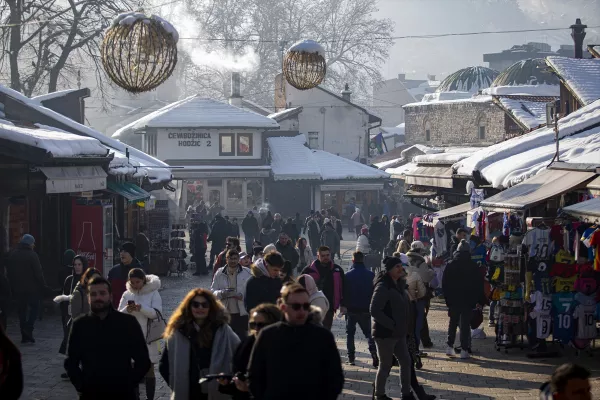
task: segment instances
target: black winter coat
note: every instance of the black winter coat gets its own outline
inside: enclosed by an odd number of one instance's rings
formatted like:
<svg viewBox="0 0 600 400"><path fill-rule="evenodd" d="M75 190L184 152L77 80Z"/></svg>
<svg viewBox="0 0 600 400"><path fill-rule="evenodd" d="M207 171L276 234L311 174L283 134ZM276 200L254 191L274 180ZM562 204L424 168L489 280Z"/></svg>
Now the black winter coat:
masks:
<svg viewBox="0 0 600 400"><path fill-rule="evenodd" d="M232 370L235 374L240 373L246 376L248 365L253 347L256 341L256 337L254 335L250 335L243 341L239 345L234 354L232 362L233 366ZM221 393L231 395L233 400L247 400L251 399L249 392L240 392L232 381L229 385L219 386L219 390Z"/></svg>
<svg viewBox="0 0 600 400"><path fill-rule="evenodd" d="M485 304L484 283L484 278L479 268L476 263L472 261L470 252L455 252L452 260L446 267L444 271L442 283L446 305L452 308L473 308L478 304Z"/></svg>
<svg viewBox="0 0 600 400"><path fill-rule="evenodd" d="M283 256L284 260L289 261L292 267L294 267L298 264L299 260L299 255L291 242L284 246L278 240L275 246L278 252Z"/></svg>
<svg viewBox="0 0 600 400"><path fill-rule="evenodd" d="M21 244L9 254L6 262L7 266L8 277L11 287L13 296L17 298L21 297L36 298L40 297L44 291L46 285L41 264L38 255L28 246Z"/></svg>
<svg viewBox="0 0 600 400"><path fill-rule="evenodd" d="M289 236L292 241L292 244L296 242L298 238L298 234L296 226L294 223L286 223L282 226L281 233L285 233Z"/></svg>
<svg viewBox="0 0 600 400"><path fill-rule="evenodd" d="M213 253L219 252L225 248L226 244L226 240L229 235L230 237L231 229L226 220L219 215L217 215L209 237L207 241L212 243L212 248Z"/></svg>
<svg viewBox="0 0 600 400"><path fill-rule="evenodd" d="M277 233L278 235L282 230L283 224L283 220L279 219L280 220L275 220L272 222L272 226L271 226Z"/></svg>
<svg viewBox="0 0 600 400"><path fill-rule="evenodd" d="M397 338L406 337L409 332L410 316L410 300L406 288L406 280L401 280L394 282L387 272L382 271L375 277L374 284L374 291L370 307L370 312L373 320L372 329L372 334L374 338Z"/></svg>
<svg viewBox="0 0 600 400"><path fill-rule="evenodd" d="M344 377L339 353L332 333L323 327L310 323L300 326L292 326L284 322L279 322L263 329L258 336L252 352L248 368L250 391L256 400L307 400L335 400L342 391L344 383Z"/></svg>
<svg viewBox="0 0 600 400"><path fill-rule="evenodd" d="M243 219L242 224L242 232L243 230L245 236L249 236L254 238L258 238L258 237L260 230L257 219L253 216L248 215Z"/></svg>
<svg viewBox="0 0 600 400"><path fill-rule="evenodd" d="M252 275L248 280L246 286L246 295L244 300L246 309L248 312L260 304L265 303L275 304L280 296L282 285L281 279L277 278L271 278L263 273L256 265L252 265L251 268Z"/></svg>

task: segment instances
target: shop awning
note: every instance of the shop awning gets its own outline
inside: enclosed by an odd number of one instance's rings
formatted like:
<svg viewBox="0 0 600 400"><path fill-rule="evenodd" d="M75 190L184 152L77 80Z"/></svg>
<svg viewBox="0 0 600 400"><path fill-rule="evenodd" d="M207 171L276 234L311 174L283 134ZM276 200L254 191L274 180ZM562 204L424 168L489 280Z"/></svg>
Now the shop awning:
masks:
<svg viewBox="0 0 600 400"><path fill-rule="evenodd" d="M551 198L568 192L593 178L596 174L593 172L560 170L548 169L521 183L503 191L481 202L481 206L487 211L522 210L530 208Z"/></svg>
<svg viewBox="0 0 600 400"><path fill-rule="evenodd" d="M320 185L320 189L322 192L331 191L356 191L381 190L384 186L383 182L379 183L364 183L358 182L356 183L350 183L328 184Z"/></svg>
<svg viewBox="0 0 600 400"><path fill-rule="evenodd" d="M437 192L433 191L421 192L408 190L404 192L403 197L410 198L429 198L437 195Z"/></svg>
<svg viewBox="0 0 600 400"><path fill-rule="evenodd" d="M600 195L600 176L598 176L589 183L588 183L587 187L593 195Z"/></svg>
<svg viewBox="0 0 600 400"><path fill-rule="evenodd" d="M48 179L46 182L46 194L67 193L73 193L97 190L105 190L107 186L106 173L100 166L70 166L66 167L40 167L40 169Z"/></svg>
<svg viewBox="0 0 600 400"><path fill-rule="evenodd" d="M152 196L147 192L138 186L134 184L127 182L119 183L110 181L112 182L108 182L108 191L122 196L129 201L137 201L149 199Z"/></svg>
<svg viewBox="0 0 600 400"><path fill-rule="evenodd" d="M429 166L421 166L406 172L405 175L405 183L415 185L431 187L452 188L453 186L452 176L453 174L451 165L447 167Z"/></svg>
<svg viewBox="0 0 600 400"><path fill-rule="evenodd" d="M471 210L471 205L468 201L467 203L462 204L439 211L433 214L433 220L442 220L440 221L449 220L455 218L466 218L467 212Z"/></svg>
<svg viewBox="0 0 600 400"><path fill-rule="evenodd" d="M566 213L582 219L589 219L590 222L595 222L600 220L600 197L592 199L586 201L562 208L565 213Z"/></svg>

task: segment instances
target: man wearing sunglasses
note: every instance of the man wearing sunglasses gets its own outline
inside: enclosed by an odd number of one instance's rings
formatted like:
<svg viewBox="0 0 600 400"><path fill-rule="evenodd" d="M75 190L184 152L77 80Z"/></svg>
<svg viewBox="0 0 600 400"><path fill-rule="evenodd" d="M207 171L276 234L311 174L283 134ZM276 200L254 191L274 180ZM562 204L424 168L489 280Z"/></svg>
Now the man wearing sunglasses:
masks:
<svg viewBox="0 0 600 400"><path fill-rule="evenodd" d="M336 399L343 389L344 379L340 356L333 335L327 329L307 321L310 311L309 295L305 288L298 284L290 284L283 289L280 308L284 314L284 321L263 328L255 343L249 363L248 372L250 391L255 399L284 399L288 400L323 399Z"/></svg>

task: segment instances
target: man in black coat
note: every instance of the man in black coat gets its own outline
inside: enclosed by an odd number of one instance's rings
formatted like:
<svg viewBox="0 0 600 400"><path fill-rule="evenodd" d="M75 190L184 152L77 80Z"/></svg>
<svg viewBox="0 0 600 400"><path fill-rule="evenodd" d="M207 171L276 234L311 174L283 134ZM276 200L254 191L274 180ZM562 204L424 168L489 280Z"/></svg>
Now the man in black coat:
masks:
<svg viewBox="0 0 600 400"><path fill-rule="evenodd" d="M211 248L209 264L208 269L212 270L214 262L215 257L219 255L222 252L226 245L226 240L229 235L230 237L231 229L226 220L219 214L217 214L213 222L212 229L207 241L212 243Z"/></svg>
<svg viewBox="0 0 600 400"><path fill-rule="evenodd" d="M291 263L291 268L295 268L298 264L299 260L299 255L289 237L286 233L283 232L279 234L279 238L275 246L278 252L280 252L284 259Z"/></svg>
<svg viewBox="0 0 600 400"><path fill-rule="evenodd" d="M200 275L208 275L206 260L207 242L208 235L209 233L208 226L205 221L201 221L193 226L195 226L193 233L194 252L193 252L196 265L196 271L193 275L199 276Z"/></svg>
<svg viewBox="0 0 600 400"><path fill-rule="evenodd" d="M343 390L344 378L340 356L332 333L318 325L308 322L310 307L309 296L306 290L300 284L292 284L283 289L281 308L285 316L285 321L271 325L263 329L257 339L251 354L248 370L251 394L258 400L306 400L335 400Z"/></svg>
<svg viewBox="0 0 600 400"><path fill-rule="evenodd" d="M296 226L294 223L292 218L288 218L282 227L281 231L282 233L286 233L288 237L292 242L292 248L297 241L298 237Z"/></svg>
<svg viewBox="0 0 600 400"><path fill-rule="evenodd" d="M148 371L151 365L147 345L140 326L135 317L115 310L111 304L111 287L109 282L100 276L91 280L88 286L88 296L91 312L74 320L69 338L68 353L64 366L72 383L79 394L81 400L135 400L139 383Z"/></svg>
<svg viewBox="0 0 600 400"><path fill-rule="evenodd" d="M259 225L257 220L254 216L252 211L248 211L248 214L244 218L242 222L241 227L245 237L246 249L246 254L252 254L252 248L254 240L259 238L260 230Z"/></svg>
<svg viewBox="0 0 600 400"><path fill-rule="evenodd" d="M17 302L18 312L20 323L20 327L22 338L22 343L35 343L33 336L34 324L38 316L41 302L46 285L42 268L38 255L34 252L35 240L32 235L25 234L16 248L9 255L6 262L8 269L8 279L10 283L13 297Z"/></svg>

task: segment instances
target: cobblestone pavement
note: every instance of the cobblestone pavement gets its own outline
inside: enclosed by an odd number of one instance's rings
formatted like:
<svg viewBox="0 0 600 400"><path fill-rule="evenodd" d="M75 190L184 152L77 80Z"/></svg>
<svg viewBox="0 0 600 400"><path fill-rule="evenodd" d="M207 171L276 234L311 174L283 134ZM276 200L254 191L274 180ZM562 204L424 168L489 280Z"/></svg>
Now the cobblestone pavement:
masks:
<svg viewBox="0 0 600 400"><path fill-rule="evenodd" d="M528 359L525 352L518 349L509 350L508 354L497 352L494 348L493 332L486 326L487 340L473 340L474 357L468 361L444 356L447 318L445 308L440 304L433 304L429 316L431 334L435 347L429 351L429 357L423 359L424 368L416 373L420 381L430 393L437 395L439 399L530 399L538 398L538 388L558 364L571 360L584 364L593 371L594 398L600 398L600 364L597 353L592 357L586 355L576 356L567 350L568 357L543 359ZM24 400L44 400L75 399L75 392L69 381L61 380L63 357L57 353L62 337L59 314L45 315L42 321L37 321L35 333L36 344L20 345L16 316L11 317L8 332L22 350L25 381ZM341 399L372 399L372 384L376 371L371 365L366 341L359 329L357 333L357 366L344 365L346 383ZM196 287L208 287L211 280L207 277L194 277L189 275L182 277L162 277L163 288L161 292L166 318L170 314L187 292ZM335 319L333 329L343 361L346 360L344 320ZM388 382L388 395L400 399L398 371L396 366ZM157 387L157 399L169 399L169 390L163 380L158 378ZM343 257L342 266L348 267L351 250ZM341 248L350 249L355 245L352 241L344 241Z"/></svg>

